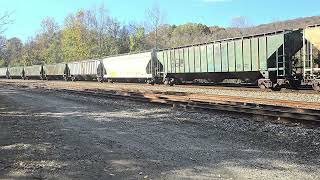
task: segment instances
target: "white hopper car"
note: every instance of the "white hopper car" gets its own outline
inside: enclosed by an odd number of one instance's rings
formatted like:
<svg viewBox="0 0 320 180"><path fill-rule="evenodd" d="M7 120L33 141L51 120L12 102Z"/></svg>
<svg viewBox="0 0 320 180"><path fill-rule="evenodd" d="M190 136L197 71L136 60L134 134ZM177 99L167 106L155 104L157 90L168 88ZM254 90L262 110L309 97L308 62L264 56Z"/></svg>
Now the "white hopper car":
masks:
<svg viewBox="0 0 320 180"><path fill-rule="evenodd" d="M0 68L0 78L7 78L8 72L7 68Z"/></svg>
<svg viewBox="0 0 320 180"><path fill-rule="evenodd" d="M102 66L101 64L100 68L104 68L104 71L100 70L103 74L103 80L111 81L130 82L143 82L154 83L155 78L157 73L156 71L161 71L160 68L155 68L160 63L150 63L153 62L157 62L155 55L155 53L147 52L143 53L135 54L130 54L121 56L109 57L101 60Z"/></svg>

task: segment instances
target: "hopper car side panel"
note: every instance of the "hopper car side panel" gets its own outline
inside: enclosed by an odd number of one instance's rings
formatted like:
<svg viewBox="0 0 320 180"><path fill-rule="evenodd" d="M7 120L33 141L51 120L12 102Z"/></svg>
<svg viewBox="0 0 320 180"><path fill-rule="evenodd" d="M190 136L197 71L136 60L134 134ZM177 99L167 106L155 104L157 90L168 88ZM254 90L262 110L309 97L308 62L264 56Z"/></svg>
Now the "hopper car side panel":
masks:
<svg viewBox="0 0 320 180"><path fill-rule="evenodd" d="M148 52L146 53L135 54L129 55L119 56L106 58L101 61L106 69L106 75L103 77L106 79L126 79L130 80L137 79L149 79L153 78L153 73L149 70L152 58L152 53ZM153 68L155 68L155 64L154 63Z"/></svg>
<svg viewBox="0 0 320 180"><path fill-rule="evenodd" d="M221 43L221 50L220 48L221 52L221 71L224 72L228 72L229 70L228 54L228 49L227 45L229 45L225 42Z"/></svg>
<svg viewBox="0 0 320 180"><path fill-rule="evenodd" d="M44 68L44 73L47 79L61 79L65 76L66 64L62 63L58 63L60 64L56 64L46 65L42 68Z"/></svg>
<svg viewBox="0 0 320 180"><path fill-rule="evenodd" d="M213 59L214 65L214 72L221 72L221 56L220 43L216 43L212 46L214 46L213 51L214 49L214 55L213 57L214 61Z"/></svg>
<svg viewBox="0 0 320 180"><path fill-rule="evenodd" d="M242 40L236 40L235 43L235 48L236 52L235 50L236 56L235 54L236 58L236 72L242 72L244 71L243 66L243 47Z"/></svg>
<svg viewBox="0 0 320 180"><path fill-rule="evenodd" d="M260 70L260 64L259 60L260 62L259 55L259 39L257 38L252 38L250 42L251 54L250 53L251 61L251 65L252 71L255 71L256 72Z"/></svg>
<svg viewBox="0 0 320 180"><path fill-rule="evenodd" d="M187 48L183 48L182 50L181 48L180 57L180 58L185 60L184 63L184 67L183 71L186 73L190 72L190 66L189 57L188 57L189 55L188 50Z"/></svg>
<svg viewBox="0 0 320 180"><path fill-rule="evenodd" d="M99 60L91 60L87 61L84 61L68 63L68 67L70 72L70 76L73 80L77 79L84 80L93 80L97 78L97 73L100 62Z"/></svg>
<svg viewBox="0 0 320 180"><path fill-rule="evenodd" d="M297 51L286 47L291 45L288 40L293 35L297 41L302 38L302 34L295 31L282 31L274 33L263 35L218 41L206 44L195 45L187 47L177 48L165 50L160 50L158 53L158 58L164 66L164 72L168 79L179 79L179 81L194 81L200 79L213 82L219 82L231 80L235 80L238 82L245 82L257 84L259 79L264 79L269 83L284 83L284 81L287 77L292 75L292 70L289 65L292 57Z"/></svg>
<svg viewBox="0 0 320 180"><path fill-rule="evenodd" d="M249 72L249 71L253 71L252 65L251 50L251 40L249 39L244 39L243 42L243 65L244 71Z"/></svg>
<svg viewBox="0 0 320 180"><path fill-rule="evenodd" d="M24 68L25 74L25 78L30 79L40 79L42 76L42 66L40 65L35 65L31 66L27 66Z"/></svg>
<svg viewBox="0 0 320 180"><path fill-rule="evenodd" d="M8 72L7 68L0 68L0 78L7 78Z"/></svg>
<svg viewBox="0 0 320 180"><path fill-rule="evenodd" d="M24 69L24 67L20 66L16 66L18 67L9 67L8 70L9 74L9 78L13 78L13 79L17 78L21 78L24 77L24 72L25 74Z"/></svg>
<svg viewBox="0 0 320 180"><path fill-rule="evenodd" d="M302 60L303 70L302 74L303 78L302 84L305 85L311 85L315 91L320 91L320 26L314 26L316 27L305 28L303 32L304 36L303 41Z"/></svg>

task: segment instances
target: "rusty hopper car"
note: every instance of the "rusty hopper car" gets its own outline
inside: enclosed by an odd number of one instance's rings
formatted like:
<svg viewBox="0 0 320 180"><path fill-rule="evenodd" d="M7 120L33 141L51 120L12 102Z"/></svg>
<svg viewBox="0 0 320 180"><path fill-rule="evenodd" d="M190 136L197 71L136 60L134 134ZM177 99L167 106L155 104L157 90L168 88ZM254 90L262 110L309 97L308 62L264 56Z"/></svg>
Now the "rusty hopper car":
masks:
<svg viewBox="0 0 320 180"><path fill-rule="evenodd" d="M67 64L63 63L58 63L60 64L52 64L43 66L44 74L45 79L52 80L57 79L61 79L66 78L68 74L67 71Z"/></svg>
<svg viewBox="0 0 320 180"><path fill-rule="evenodd" d="M164 65L165 82L171 84L183 81L199 81L221 83L221 82L244 83L251 83L256 84L263 88L277 88L289 84L291 80L292 72L291 58L302 46L302 35L301 31L280 31L276 32L245 37L221 40L209 43L182 47L170 49L160 50L157 54L158 59Z"/></svg>

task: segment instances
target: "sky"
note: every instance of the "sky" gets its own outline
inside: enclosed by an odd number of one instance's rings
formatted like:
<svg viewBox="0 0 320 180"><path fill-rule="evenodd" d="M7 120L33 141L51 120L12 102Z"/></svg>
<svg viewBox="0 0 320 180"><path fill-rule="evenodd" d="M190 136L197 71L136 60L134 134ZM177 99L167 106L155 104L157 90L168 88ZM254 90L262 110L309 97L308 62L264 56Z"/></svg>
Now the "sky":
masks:
<svg viewBox="0 0 320 180"><path fill-rule="evenodd" d="M21 39L25 42L28 38L34 36L40 29L40 23L46 17L53 17L62 26L64 22L64 19L68 14L73 13L80 9L90 9L99 7L102 3L107 8L109 15L116 18L122 23L138 22L143 22L145 18L145 12L147 8L151 8L156 2L164 15L164 22L167 24L175 24L177 25L189 22L198 23L202 23L210 26L219 25L217 26L228 27L232 18L242 16L247 17L251 25L256 25L268 23L277 20L284 20L310 16L315 16L320 15L320 1L318 0L252 0L0 0L0 14L7 12L12 12L11 18L14 20L13 24L9 25L7 31L3 34L8 38L17 37Z"/></svg>

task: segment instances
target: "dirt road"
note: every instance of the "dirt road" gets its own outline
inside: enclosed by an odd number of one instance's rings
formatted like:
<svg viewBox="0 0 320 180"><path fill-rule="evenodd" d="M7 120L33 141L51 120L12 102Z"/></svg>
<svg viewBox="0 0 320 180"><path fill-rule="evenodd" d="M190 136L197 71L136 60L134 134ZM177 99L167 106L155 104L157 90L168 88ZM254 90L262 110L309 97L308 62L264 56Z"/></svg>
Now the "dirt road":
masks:
<svg viewBox="0 0 320 180"><path fill-rule="evenodd" d="M320 128L309 129L298 126L290 127L286 125L265 121L261 122L255 121L253 117L217 112L186 112L161 106L118 100L85 97L47 91L34 90L30 91L5 87L0 87L0 179L320 179Z"/></svg>

